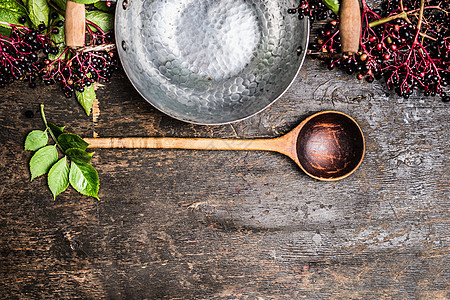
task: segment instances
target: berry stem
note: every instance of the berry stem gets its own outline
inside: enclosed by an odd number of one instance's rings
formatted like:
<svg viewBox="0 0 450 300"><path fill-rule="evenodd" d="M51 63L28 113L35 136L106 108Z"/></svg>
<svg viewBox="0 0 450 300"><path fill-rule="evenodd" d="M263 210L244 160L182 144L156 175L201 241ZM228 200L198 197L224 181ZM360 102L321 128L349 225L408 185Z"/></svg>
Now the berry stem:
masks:
<svg viewBox="0 0 450 300"><path fill-rule="evenodd" d="M401 8L401 12L398 14L383 18L369 23L369 27L372 27L386 23L396 19L401 18L408 22L408 24L412 22L408 19L408 15L412 15L419 11L419 19L420 17L420 10L422 10L422 17L423 15L423 10L428 9L435 9L440 10L446 14L448 14L448 12L440 7L438 6L429 6L412 10L407 12L403 10L403 1L400 1ZM421 6L424 5L425 3L422 4L422 0L421 2Z"/></svg>
<svg viewBox="0 0 450 300"><path fill-rule="evenodd" d="M102 34L100 35L104 35L104 32L103 31L99 26L92 22L86 19L86 24L87 24L94 27L95 28Z"/></svg>
<svg viewBox="0 0 450 300"><path fill-rule="evenodd" d="M419 15L417 27L417 32L414 40L414 44L416 44L418 43L418 39L421 29L423 21L423 14L424 10L425 0L421 0L420 5Z"/></svg>
<svg viewBox="0 0 450 300"><path fill-rule="evenodd" d="M438 6L426 6L428 7L424 7L424 9L435 9L440 10L446 14L450 13ZM414 13L420 10L420 8L416 9L415 9L408 12L409 13Z"/></svg>
<svg viewBox="0 0 450 300"><path fill-rule="evenodd" d="M77 48L77 52L81 52L83 53L97 51L108 51L116 48L116 45L112 43L107 43L109 44L105 44L97 46L88 46L78 49Z"/></svg>
<svg viewBox="0 0 450 300"><path fill-rule="evenodd" d="M3 25L8 26L13 28L15 27L27 30L28 31L30 31L30 29L24 26L15 24L7 23L9 22L0 21L0 25Z"/></svg>
<svg viewBox="0 0 450 300"><path fill-rule="evenodd" d="M369 23L369 27L374 27L391 21L397 19L401 18L410 23L409 19L407 17L408 13L404 11L401 12L401 13L384 18L374 21Z"/></svg>
<svg viewBox="0 0 450 300"><path fill-rule="evenodd" d="M45 117L44 108L44 104L41 104L40 106L41 116L44 123L46 127L46 130L48 130L51 136L55 143L62 152L64 153L64 149L60 146L56 137L50 127L49 127Z"/></svg>

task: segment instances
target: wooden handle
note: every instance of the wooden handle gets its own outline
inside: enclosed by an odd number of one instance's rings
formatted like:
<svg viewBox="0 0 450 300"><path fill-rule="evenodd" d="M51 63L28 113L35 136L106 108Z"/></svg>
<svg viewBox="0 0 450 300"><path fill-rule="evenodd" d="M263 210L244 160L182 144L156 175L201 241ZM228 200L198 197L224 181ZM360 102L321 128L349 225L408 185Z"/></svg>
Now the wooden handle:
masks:
<svg viewBox="0 0 450 300"><path fill-rule="evenodd" d="M358 52L361 30L361 16L360 9L359 0L342 0L340 8L340 32L342 53L347 54L347 53L352 54Z"/></svg>
<svg viewBox="0 0 450 300"><path fill-rule="evenodd" d="M68 0L66 5L65 20L65 37L67 46L73 48L83 47L85 40L85 5Z"/></svg>
<svg viewBox="0 0 450 300"><path fill-rule="evenodd" d="M282 146L279 139L221 139L199 138L171 138L145 137L143 138L84 138L85 141L90 144L89 148L126 148L130 149L135 148L166 149L182 149L205 150L254 150L273 151L280 152Z"/></svg>

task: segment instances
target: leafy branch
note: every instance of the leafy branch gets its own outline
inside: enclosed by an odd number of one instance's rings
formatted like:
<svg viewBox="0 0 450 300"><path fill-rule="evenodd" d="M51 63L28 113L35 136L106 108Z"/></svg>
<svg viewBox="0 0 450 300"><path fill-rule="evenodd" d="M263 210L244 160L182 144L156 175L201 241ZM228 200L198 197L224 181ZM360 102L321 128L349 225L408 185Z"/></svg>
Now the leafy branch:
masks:
<svg viewBox="0 0 450 300"><path fill-rule="evenodd" d="M60 127L52 123L47 122L44 111L44 105L40 105L43 122L45 126L45 130L33 130L27 136L25 142L25 150L36 151L32 157L29 164L31 176L31 180L48 173L48 185L52 193L54 198L68 188L69 184L81 194L94 197L98 199L99 179L97 171L89 164L94 153L85 152L89 144L76 134L68 133L64 133L64 127ZM48 146L49 138L48 134L49 132L55 144Z"/></svg>

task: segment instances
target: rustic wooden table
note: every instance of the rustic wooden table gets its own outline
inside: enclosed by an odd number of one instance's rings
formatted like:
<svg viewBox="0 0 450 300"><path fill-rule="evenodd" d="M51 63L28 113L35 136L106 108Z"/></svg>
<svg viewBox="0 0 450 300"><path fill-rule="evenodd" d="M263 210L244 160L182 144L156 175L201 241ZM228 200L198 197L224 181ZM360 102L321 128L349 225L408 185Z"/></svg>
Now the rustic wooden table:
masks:
<svg viewBox="0 0 450 300"><path fill-rule="evenodd" d="M267 110L243 122L221 126L200 126L179 122L160 113L142 99L121 72L115 75L111 83L97 90L98 99L91 117L87 117L74 99L66 100L58 89L41 86L31 91L21 82L1 90L0 138L1 144L0 229L0 293L4 299L68 298L99 299L442 299L449 299L449 145L449 106L436 98L413 97L406 101L388 93L381 84L366 84L335 71L329 73L318 62L308 59L295 82L282 98ZM45 104L48 119L58 124L67 124L67 131L89 137L163 136L237 138L274 137L288 132L307 116L318 111L332 109L347 113L359 122L364 132L367 144L366 156L360 168L348 178L337 182L319 182L307 176L287 157L269 152L220 152L172 150L96 150L93 163L100 175L100 201L82 196L70 189L53 200L44 177L30 181L28 163L31 153L22 149L28 131L43 127L38 109L41 103Z"/></svg>

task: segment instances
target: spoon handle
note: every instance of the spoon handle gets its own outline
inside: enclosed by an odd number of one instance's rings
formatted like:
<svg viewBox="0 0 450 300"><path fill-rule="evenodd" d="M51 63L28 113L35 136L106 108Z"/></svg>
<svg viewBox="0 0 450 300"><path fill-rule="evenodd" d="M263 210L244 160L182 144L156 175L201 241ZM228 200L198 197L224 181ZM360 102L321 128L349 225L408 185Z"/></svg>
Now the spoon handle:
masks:
<svg viewBox="0 0 450 300"><path fill-rule="evenodd" d="M207 150L255 150L272 151L284 153L283 150L283 138L265 139L227 139L205 138L181 138L159 137L136 137L134 138L85 138L84 140L90 144L89 148L125 148L129 149L136 148L163 149L184 149Z"/></svg>

